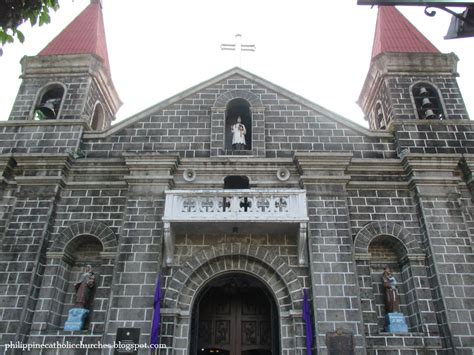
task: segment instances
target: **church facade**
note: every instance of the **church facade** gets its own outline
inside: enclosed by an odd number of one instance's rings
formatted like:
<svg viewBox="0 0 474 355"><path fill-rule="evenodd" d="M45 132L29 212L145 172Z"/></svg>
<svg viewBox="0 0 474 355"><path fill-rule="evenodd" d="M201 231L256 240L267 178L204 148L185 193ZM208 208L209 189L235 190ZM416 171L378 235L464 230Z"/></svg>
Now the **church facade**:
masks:
<svg viewBox="0 0 474 355"><path fill-rule="evenodd" d="M8 344L112 344L129 331L138 344L149 344L154 314L159 308L159 354L308 354L307 347L314 354L472 354L474 347L474 129L456 82L456 55L439 53L394 7L379 8L371 66L358 100L370 124L369 130L245 70L234 68L112 126L113 118L121 103L110 76L100 2L94 1L37 56L22 59L23 81L8 121L0 122L0 160L3 173L0 200L0 343L8 353L20 353ZM75 301L76 285L87 264L95 271L96 284L89 314L81 330L64 331L64 324ZM382 275L388 265L397 281L398 309L405 319L407 331L389 331ZM89 31L95 45L71 47L85 19L92 20L97 31ZM113 349L74 350L79 354L113 354ZM31 353L58 354L73 352L59 349L34 349ZM392 34L399 33L403 41L394 41ZM161 295L156 305L157 281ZM233 134L239 135L238 144L233 143Z"/></svg>

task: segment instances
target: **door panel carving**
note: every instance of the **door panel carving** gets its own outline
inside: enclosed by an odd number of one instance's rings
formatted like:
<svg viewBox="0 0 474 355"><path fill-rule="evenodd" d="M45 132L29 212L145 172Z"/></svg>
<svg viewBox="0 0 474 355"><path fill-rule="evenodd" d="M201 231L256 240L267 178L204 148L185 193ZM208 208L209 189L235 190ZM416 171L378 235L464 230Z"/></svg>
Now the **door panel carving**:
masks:
<svg viewBox="0 0 474 355"><path fill-rule="evenodd" d="M210 288L202 298L199 304L198 340L198 355L214 353L236 355L252 354L261 355L267 355L272 354L272 321L270 301L265 293L259 287L239 286L234 284Z"/></svg>

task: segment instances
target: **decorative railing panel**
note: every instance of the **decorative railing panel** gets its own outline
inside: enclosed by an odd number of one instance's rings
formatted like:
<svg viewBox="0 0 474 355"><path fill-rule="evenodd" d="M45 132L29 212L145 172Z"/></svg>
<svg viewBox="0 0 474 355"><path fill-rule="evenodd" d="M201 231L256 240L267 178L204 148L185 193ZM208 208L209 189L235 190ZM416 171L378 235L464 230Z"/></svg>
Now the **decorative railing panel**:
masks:
<svg viewBox="0 0 474 355"><path fill-rule="evenodd" d="M265 221L300 222L307 221L307 211L305 190L293 189L256 189L234 190L212 189L214 190L172 190L166 191L166 202L163 220L167 222L206 221Z"/></svg>

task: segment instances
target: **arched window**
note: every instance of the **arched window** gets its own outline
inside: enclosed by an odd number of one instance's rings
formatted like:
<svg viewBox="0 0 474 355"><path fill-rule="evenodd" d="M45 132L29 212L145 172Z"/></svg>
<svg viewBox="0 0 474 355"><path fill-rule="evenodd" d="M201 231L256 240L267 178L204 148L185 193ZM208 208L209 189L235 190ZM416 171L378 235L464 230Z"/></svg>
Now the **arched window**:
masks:
<svg viewBox="0 0 474 355"><path fill-rule="evenodd" d="M375 124L375 128L378 129L386 129L387 127L386 117L385 116L381 102L377 102L374 113Z"/></svg>
<svg viewBox="0 0 474 355"><path fill-rule="evenodd" d="M102 130L104 127L104 120L105 116L103 108L101 104L99 103L98 102L95 106L93 116L92 115L91 128L94 130Z"/></svg>
<svg viewBox="0 0 474 355"><path fill-rule="evenodd" d="M225 145L225 149L232 150L252 150L252 122L250 106L249 102L241 98L237 98L232 100L228 103L226 108L225 123L226 134Z"/></svg>
<svg viewBox="0 0 474 355"><path fill-rule="evenodd" d="M440 98L436 89L432 85L425 83L419 83L414 85L412 89L412 93L414 100L415 106L419 119L436 119L441 120L445 119L445 115L442 107Z"/></svg>
<svg viewBox="0 0 474 355"><path fill-rule="evenodd" d="M58 118L65 91L64 87L59 84L51 84L42 90L41 94L34 109L34 119L42 120L45 119L56 119Z"/></svg>

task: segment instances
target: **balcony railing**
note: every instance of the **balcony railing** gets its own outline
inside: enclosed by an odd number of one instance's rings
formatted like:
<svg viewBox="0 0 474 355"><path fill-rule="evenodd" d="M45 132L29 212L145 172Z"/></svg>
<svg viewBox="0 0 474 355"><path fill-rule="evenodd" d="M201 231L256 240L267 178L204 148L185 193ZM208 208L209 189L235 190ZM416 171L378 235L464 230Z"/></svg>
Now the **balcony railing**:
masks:
<svg viewBox="0 0 474 355"><path fill-rule="evenodd" d="M306 190L286 189L225 189L213 189L211 190L172 190L166 191L166 200L163 222L185 222L198 221L202 222L211 221L251 221L270 222L274 221L285 222L307 222Z"/></svg>
<svg viewBox="0 0 474 355"><path fill-rule="evenodd" d="M307 220L308 222L306 199L306 191L297 189L248 189L236 190L210 189L208 190L172 190L166 191L165 211L163 216L165 253L164 261L166 265L172 265L174 258L174 227L180 224L206 222L229 222L240 221L251 222L246 225L252 225L252 222L267 223L286 223L297 224L297 238L298 258L301 265L306 264L307 246L306 248Z"/></svg>

